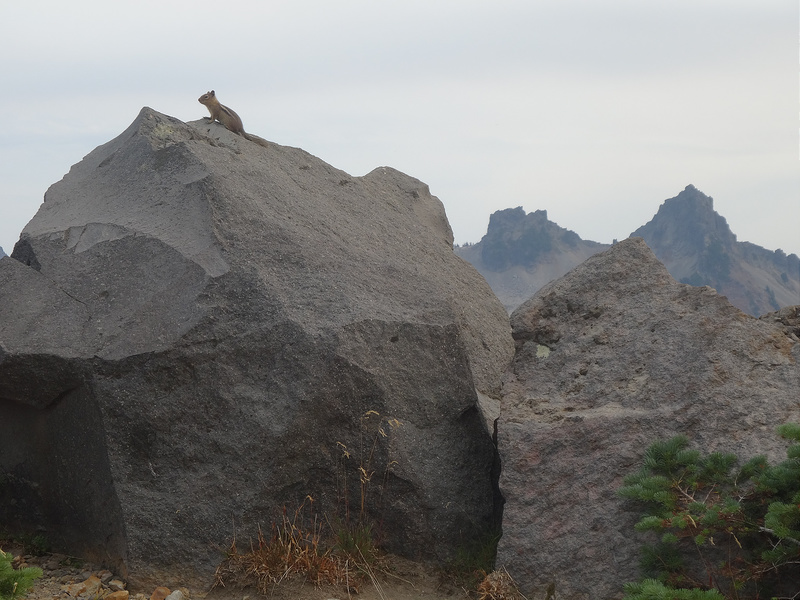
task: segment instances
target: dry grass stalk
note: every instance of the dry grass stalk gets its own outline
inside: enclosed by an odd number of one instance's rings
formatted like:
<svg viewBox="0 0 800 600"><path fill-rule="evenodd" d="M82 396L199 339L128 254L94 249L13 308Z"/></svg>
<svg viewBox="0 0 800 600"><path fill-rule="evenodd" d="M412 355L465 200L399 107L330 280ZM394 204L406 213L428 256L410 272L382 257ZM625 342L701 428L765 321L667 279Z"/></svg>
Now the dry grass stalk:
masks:
<svg viewBox="0 0 800 600"><path fill-rule="evenodd" d="M387 600L382 587L380 583L376 577L373 570L370 565L367 559L359 549L359 553L361 554L361 558L363 562L361 564L361 569L365 571L369 577L375 589L379 596L383 600Z"/></svg>
<svg viewBox="0 0 800 600"><path fill-rule="evenodd" d="M479 585L477 589L479 600L527 600L525 596L519 591L516 584L513 579L504 567L499 570L493 571L485 576L483 580Z"/></svg>
<svg viewBox="0 0 800 600"><path fill-rule="evenodd" d="M224 587L226 583L245 585L253 580L261 593L268 594L271 587L291 577L302 576L318 587L324 584L336 585L345 584L352 588L361 574L350 572L349 563L332 554L331 550L324 549L322 545L322 525L315 520L308 528L303 524L302 513L305 506L305 501L295 512L291 519L285 509L282 522L273 526L271 537L268 541L259 527L257 544L252 544L249 552L241 553L233 541L226 560L216 569L214 586Z"/></svg>
<svg viewBox="0 0 800 600"><path fill-rule="evenodd" d="M375 574L375 568L380 569L380 557L374 542L372 523L367 517L367 491L375 471L374 464L380 440L388 437L388 431L402 425L399 420L382 416L374 410L368 410L360 418L359 463L357 470L360 487L359 519L351 521L346 462L352 457L345 443L336 442L341 454L337 468L337 476L345 520L329 524L335 543L327 548L322 545L322 524L315 518L309 527L304 523L302 513L307 504L314 503L309 495L290 519L285 509L281 523L273 525L271 537L267 540L259 527L257 543L251 545L250 552L240 553L234 539L225 561L216 570L214 587L229 583L244 585L256 581L260 592L266 594L275 585L291 577L301 575L316 585L344 585L349 593L355 592L368 576L381 598L385 597ZM390 469L395 463L389 460L385 472L381 497L385 489Z"/></svg>

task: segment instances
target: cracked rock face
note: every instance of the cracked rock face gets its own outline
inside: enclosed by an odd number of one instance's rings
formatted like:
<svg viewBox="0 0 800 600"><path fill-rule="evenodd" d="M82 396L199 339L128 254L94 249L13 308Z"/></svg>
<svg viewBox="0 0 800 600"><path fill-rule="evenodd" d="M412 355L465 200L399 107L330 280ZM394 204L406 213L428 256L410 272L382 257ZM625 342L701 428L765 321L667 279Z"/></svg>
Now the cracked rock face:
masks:
<svg viewBox="0 0 800 600"><path fill-rule="evenodd" d="M359 509L359 465L374 470L364 507L393 551L443 561L460 545L483 532L495 515L491 473L495 451L478 405L478 396L498 398L501 376L514 352L506 312L478 273L452 253L452 235L442 206L422 182L385 167L355 178L300 150L274 145L264 148L203 121L186 124L145 108L131 126L117 138L97 148L48 191L39 212L25 228L11 258L0 258L0 525L42 530L53 545L115 567L133 580L209 579L232 535L243 541L310 496L318 514Z"/></svg>
<svg viewBox="0 0 800 600"><path fill-rule="evenodd" d="M536 594L553 582L560 597L593 599L620 596L623 582L639 580L639 538L632 528L639 515L637 508L616 496L623 477L639 468L644 451L653 441L684 433L697 448L733 452L745 459L762 453L777 461L785 459L786 444L774 431L779 424L800 420L800 346L793 327L794 308L759 320L744 314L710 288L693 287L675 282L641 239L632 237L593 257L541 290L510 316L517 353L504 383L501 413L498 424L498 444L503 466L499 485L506 501L497 563L505 565L525 593Z"/></svg>

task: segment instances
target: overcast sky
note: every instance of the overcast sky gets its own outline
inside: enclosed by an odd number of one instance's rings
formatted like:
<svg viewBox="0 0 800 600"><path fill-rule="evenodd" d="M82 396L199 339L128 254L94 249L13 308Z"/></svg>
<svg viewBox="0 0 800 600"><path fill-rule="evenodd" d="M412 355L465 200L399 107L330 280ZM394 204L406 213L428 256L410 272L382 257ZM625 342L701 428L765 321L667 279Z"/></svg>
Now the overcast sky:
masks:
<svg viewBox="0 0 800 600"><path fill-rule="evenodd" d="M144 105L187 122L208 114L196 99L210 88L242 117L246 130L281 144L300 147L354 176L363 175L381 165L391 166L424 181L444 203L457 243L480 241L493 211L511 207L547 210L550 219L588 239L603 242L624 238L652 218L661 203L691 184L714 198L714 206L741 240L800 254L800 140L797 0L429 0L139 1L4 1L0 14L2 77L0 145L0 246L10 253L22 229L40 206L45 191L92 149L123 132Z"/></svg>

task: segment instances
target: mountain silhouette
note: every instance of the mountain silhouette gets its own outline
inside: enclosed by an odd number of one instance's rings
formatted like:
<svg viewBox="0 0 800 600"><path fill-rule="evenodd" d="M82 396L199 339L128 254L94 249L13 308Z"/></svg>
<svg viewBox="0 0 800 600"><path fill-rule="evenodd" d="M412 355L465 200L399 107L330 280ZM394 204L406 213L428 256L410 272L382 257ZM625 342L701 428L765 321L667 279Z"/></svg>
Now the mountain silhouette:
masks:
<svg viewBox="0 0 800 600"><path fill-rule="evenodd" d="M800 258L794 254L787 255L782 249L771 251L750 242L739 242L724 218L713 209L713 198L704 194L691 184L675 197L664 201L652 220L631 233L630 237L641 237L677 281L696 286L711 286L744 312L757 316L791 305L800 304ZM476 244L456 248L456 254L475 265L510 312L550 281L559 277L608 245L581 239L577 234L548 220L546 211L538 210L528 214L520 207L498 211L491 215L486 235Z"/></svg>

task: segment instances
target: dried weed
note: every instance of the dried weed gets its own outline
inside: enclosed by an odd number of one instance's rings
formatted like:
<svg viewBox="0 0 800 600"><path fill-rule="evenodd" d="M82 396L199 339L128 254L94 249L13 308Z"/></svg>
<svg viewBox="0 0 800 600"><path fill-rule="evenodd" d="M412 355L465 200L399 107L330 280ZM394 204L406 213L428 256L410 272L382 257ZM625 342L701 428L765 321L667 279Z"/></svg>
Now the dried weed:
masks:
<svg viewBox="0 0 800 600"><path fill-rule="evenodd" d="M479 600L527 600L525 596L519 591L517 586L513 579L504 567L486 575L483 580L478 586L477 591Z"/></svg>

